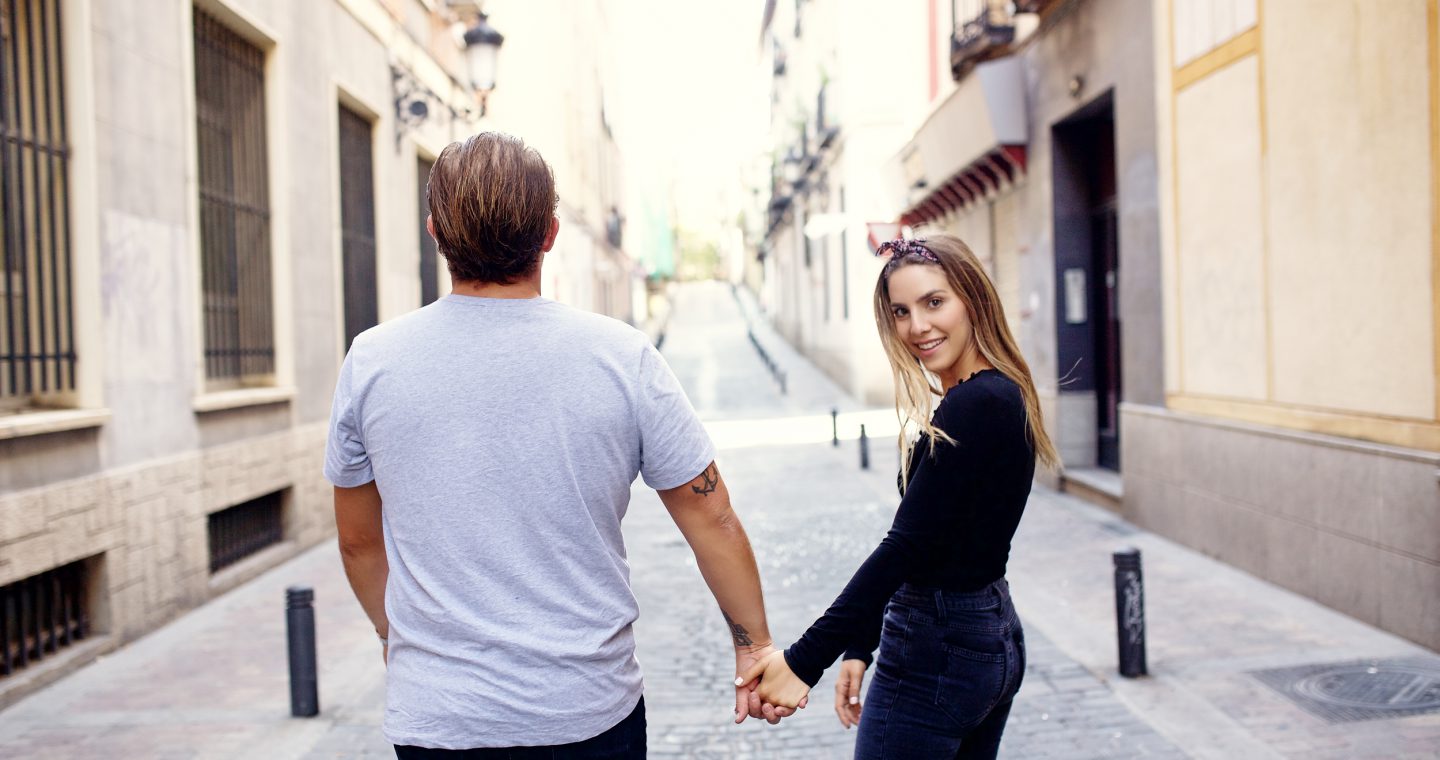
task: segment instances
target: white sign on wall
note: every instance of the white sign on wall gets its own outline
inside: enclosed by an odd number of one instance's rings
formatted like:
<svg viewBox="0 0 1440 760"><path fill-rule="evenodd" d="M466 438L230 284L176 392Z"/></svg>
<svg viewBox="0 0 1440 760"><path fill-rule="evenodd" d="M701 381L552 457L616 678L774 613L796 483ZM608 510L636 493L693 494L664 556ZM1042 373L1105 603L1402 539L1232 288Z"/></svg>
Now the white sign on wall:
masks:
<svg viewBox="0 0 1440 760"><path fill-rule="evenodd" d="M1084 324L1087 320L1087 305L1086 274L1084 268L1071 268L1064 271L1065 319L1067 324Z"/></svg>

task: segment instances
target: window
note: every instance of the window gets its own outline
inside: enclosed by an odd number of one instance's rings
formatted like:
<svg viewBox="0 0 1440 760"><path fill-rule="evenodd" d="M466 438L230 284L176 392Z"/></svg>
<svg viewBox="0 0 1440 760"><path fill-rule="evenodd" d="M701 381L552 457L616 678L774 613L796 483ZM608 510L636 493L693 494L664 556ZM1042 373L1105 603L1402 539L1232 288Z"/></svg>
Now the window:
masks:
<svg viewBox="0 0 1440 760"><path fill-rule="evenodd" d="M345 345L347 349L358 334L378 323L372 141L371 124L362 116L341 105L339 109L339 146Z"/></svg>
<svg viewBox="0 0 1440 760"><path fill-rule="evenodd" d="M59 0L0 0L0 408L18 408L42 399L76 390L71 280L68 162Z"/></svg>
<svg viewBox="0 0 1440 760"><path fill-rule="evenodd" d="M421 287L421 306L435 301L438 297L438 251L435 241L428 232L426 225L426 219L429 213L427 193L428 180L434 163L423 158L418 160L418 166L419 252L420 257L419 268Z"/></svg>
<svg viewBox="0 0 1440 760"><path fill-rule="evenodd" d="M283 507L285 491L279 491L207 515L207 532L211 574L215 573L239 561L283 540Z"/></svg>
<svg viewBox="0 0 1440 760"><path fill-rule="evenodd" d="M90 632L90 621L86 579L86 561L82 560L0 587L0 677L11 675L86 638Z"/></svg>
<svg viewBox="0 0 1440 760"><path fill-rule="evenodd" d="M204 319L204 348L206 377L221 384L252 385L270 381L275 359L272 301L271 244L263 52L197 8L194 18L201 254Z"/></svg>

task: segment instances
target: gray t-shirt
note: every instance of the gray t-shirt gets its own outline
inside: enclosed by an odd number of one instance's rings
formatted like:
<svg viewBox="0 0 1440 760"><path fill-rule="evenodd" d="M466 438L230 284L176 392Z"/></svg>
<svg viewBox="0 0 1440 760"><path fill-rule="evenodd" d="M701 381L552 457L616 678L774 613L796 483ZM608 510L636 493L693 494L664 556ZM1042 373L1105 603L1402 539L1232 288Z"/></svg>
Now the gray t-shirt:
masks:
<svg viewBox="0 0 1440 760"><path fill-rule="evenodd" d="M357 336L341 369L334 400L324 474L334 484L350 488L375 480L380 491L389 577L384 600L390 625L385 734L392 743L447 749L563 744L591 738L614 726L634 709L643 689L631 627L638 615L620 526L637 472L653 489L675 488L695 478L714 459L714 448L672 372L643 334L623 323L543 299L492 299L453 295Z"/></svg>

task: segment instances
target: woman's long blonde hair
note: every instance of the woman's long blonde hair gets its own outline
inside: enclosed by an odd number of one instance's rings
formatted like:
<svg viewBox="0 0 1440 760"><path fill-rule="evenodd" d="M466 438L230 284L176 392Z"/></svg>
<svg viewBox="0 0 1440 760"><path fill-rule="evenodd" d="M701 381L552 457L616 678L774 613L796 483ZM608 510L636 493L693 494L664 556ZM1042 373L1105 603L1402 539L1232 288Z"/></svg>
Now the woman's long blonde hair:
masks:
<svg viewBox="0 0 1440 760"><path fill-rule="evenodd" d="M940 234L915 241L934 255L934 260L917 253L894 253L896 259L886 265L878 278L874 298L875 317L879 334L894 375L896 390L896 410L901 424L900 441L902 483L908 486L908 473L915 442L906 439L911 424L934 440L942 440L953 444L954 440L932 423L935 397L944 395L945 388L939 388L897 332L888 291L888 278L899 268L916 265L938 266L967 310L977 350L989 363L1018 385L1021 390L1027 414L1028 438L1039 461L1049 467L1058 467L1060 459L1044 427L1038 397L1029 368L1010 331L998 293L979 260L962 240L952 235Z"/></svg>

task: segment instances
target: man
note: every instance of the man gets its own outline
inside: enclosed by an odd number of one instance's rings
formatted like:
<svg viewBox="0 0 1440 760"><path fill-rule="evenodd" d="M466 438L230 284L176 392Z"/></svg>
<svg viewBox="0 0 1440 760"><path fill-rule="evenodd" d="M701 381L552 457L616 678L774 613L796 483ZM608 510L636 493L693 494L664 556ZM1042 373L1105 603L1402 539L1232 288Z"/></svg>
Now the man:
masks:
<svg viewBox="0 0 1440 760"><path fill-rule="evenodd" d="M688 542L734 638L737 673L772 651L754 557L714 461L714 449L671 371L642 333L614 320L540 298L540 264L559 231L553 173L538 153L513 136L485 133L446 147L435 163L428 186L429 229L452 274L453 293L430 305L357 336L341 369L335 394L325 471L333 485L341 554L351 586L380 638L388 669L385 732L401 758L454 755L436 750L476 750L474 757L492 756L481 748L544 747L556 757L644 757L644 705L631 625L638 616L620 526L637 472L655 489ZM776 721L791 711L761 705L751 689L736 688L736 723L750 715Z"/></svg>

